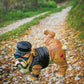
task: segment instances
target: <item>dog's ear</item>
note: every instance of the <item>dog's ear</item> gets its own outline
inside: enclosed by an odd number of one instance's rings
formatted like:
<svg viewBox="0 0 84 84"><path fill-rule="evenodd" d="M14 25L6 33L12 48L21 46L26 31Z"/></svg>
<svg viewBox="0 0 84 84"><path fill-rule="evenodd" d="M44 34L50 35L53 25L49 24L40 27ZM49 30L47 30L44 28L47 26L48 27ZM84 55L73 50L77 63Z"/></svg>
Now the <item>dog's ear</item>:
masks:
<svg viewBox="0 0 84 84"><path fill-rule="evenodd" d="M36 53L35 49L32 49L31 53L33 56L37 56L37 51Z"/></svg>
<svg viewBox="0 0 84 84"><path fill-rule="evenodd" d="M26 57L29 57L29 53L28 53L22 56Z"/></svg>

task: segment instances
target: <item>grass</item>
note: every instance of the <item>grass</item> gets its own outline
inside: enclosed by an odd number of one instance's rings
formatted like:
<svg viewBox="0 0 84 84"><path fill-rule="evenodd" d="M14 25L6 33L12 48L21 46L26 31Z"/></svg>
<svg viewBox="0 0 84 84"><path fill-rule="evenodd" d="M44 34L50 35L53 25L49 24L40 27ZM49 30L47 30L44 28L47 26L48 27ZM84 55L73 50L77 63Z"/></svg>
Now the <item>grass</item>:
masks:
<svg viewBox="0 0 84 84"><path fill-rule="evenodd" d="M11 11L8 11L4 9L0 9L0 27L6 26L7 25L16 21L24 18L31 17L38 14L43 12L52 10L53 8L57 8L57 4L53 1L51 1L44 3L40 2L38 3L38 7L33 7L35 8L31 7L31 9L24 8L22 9L17 9L19 10L15 9Z"/></svg>
<svg viewBox="0 0 84 84"><path fill-rule="evenodd" d="M31 17L38 14L46 11L52 10L52 8L40 8L34 11L30 11L30 12L23 12L21 10L18 10L18 11L13 11L13 12L10 12L5 15L5 16L2 16L3 19L2 19L2 21L1 20L0 27L2 27L21 19L20 19L27 18L27 17ZM4 18L3 18L4 17Z"/></svg>
<svg viewBox="0 0 84 84"><path fill-rule="evenodd" d="M53 8L51 11L44 15L42 15L38 17L37 17L30 22L28 23L26 23L14 30L10 31L7 32L1 35L0 36L0 41L2 41L16 38L25 34L25 31L29 29L27 28L29 28L34 25L39 23L40 20L50 15L50 14L58 12L65 8L65 6L63 6L59 8Z"/></svg>
<svg viewBox="0 0 84 84"><path fill-rule="evenodd" d="M67 4L73 5L73 6L69 14L67 21L69 27L71 27L76 33L76 31L80 31L81 32L78 37L80 39L84 39L84 11L83 0L74 0L76 1L72 1L69 3Z"/></svg>

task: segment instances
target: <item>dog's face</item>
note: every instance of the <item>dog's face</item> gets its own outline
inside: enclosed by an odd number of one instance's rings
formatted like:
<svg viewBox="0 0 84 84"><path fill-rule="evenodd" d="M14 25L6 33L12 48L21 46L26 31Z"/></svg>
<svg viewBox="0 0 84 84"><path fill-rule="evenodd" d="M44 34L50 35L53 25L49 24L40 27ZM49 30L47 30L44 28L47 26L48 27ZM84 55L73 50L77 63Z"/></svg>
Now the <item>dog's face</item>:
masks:
<svg viewBox="0 0 84 84"><path fill-rule="evenodd" d="M28 54L26 54L22 56L16 55L14 53L14 56L15 66L19 68L24 68L25 70L28 66L30 61L31 55L29 52Z"/></svg>

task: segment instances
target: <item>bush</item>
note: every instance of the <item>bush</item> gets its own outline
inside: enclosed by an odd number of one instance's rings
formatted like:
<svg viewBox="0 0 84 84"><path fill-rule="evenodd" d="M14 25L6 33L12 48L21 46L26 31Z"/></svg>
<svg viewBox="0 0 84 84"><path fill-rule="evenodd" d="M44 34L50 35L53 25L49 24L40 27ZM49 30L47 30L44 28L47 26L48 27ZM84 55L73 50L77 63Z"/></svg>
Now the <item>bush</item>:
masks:
<svg viewBox="0 0 84 84"><path fill-rule="evenodd" d="M50 7L55 8L57 7L57 5L55 1L49 1L47 2L43 2L45 3L39 2L38 6L39 5L41 7L47 7L52 8Z"/></svg>
<svg viewBox="0 0 84 84"><path fill-rule="evenodd" d="M52 8L56 7L57 7L57 6L56 2L52 1L50 1L45 4L49 7L54 7Z"/></svg>

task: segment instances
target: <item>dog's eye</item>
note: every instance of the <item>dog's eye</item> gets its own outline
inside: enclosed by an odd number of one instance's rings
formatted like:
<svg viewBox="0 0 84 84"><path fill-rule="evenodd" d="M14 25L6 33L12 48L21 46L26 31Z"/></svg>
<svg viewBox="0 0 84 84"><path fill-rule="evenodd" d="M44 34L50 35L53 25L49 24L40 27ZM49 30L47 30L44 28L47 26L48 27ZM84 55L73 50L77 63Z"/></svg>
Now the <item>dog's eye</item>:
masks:
<svg viewBox="0 0 84 84"><path fill-rule="evenodd" d="M28 58L23 57L24 60L27 60Z"/></svg>
<svg viewBox="0 0 84 84"><path fill-rule="evenodd" d="M16 57L14 58L19 58L19 56L17 55L13 55Z"/></svg>

